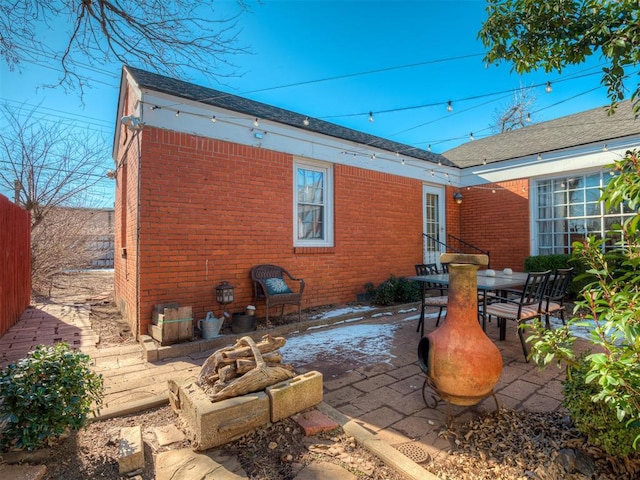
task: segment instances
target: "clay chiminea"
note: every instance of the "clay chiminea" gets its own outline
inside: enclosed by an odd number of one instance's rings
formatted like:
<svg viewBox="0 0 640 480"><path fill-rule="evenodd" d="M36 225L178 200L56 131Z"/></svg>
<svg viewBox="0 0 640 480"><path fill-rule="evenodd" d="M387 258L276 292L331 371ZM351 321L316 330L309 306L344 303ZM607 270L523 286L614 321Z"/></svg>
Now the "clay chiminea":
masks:
<svg viewBox="0 0 640 480"><path fill-rule="evenodd" d="M443 324L420 341L419 354L421 367L430 379L433 388L440 397L452 404L461 406L474 405L493 393L493 389L501 375L503 364L500 352L493 342L487 337L478 320L477 271L479 267L489 265L487 255L441 254L441 263L449 265L449 282L448 301L446 318Z"/></svg>

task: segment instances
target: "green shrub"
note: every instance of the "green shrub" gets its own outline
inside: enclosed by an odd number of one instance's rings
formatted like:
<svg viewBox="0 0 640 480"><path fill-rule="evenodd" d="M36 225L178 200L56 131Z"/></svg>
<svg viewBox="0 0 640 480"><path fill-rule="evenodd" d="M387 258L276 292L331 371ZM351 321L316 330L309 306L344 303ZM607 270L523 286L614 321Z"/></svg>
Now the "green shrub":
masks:
<svg viewBox="0 0 640 480"><path fill-rule="evenodd" d="M584 274L588 268L577 259L569 254L549 254L547 255L538 255L525 258L524 267L526 272L536 272L550 270L553 272L560 268L574 268L574 272L569 290L568 296L572 298L576 298L585 285L593 281L592 277Z"/></svg>
<svg viewBox="0 0 640 480"><path fill-rule="evenodd" d="M392 275L377 287L371 282L364 285L365 290L369 296L373 304L380 305L390 305L396 303L407 303L419 301L421 293L420 285L416 282L403 277L396 277Z"/></svg>
<svg viewBox="0 0 640 480"><path fill-rule="evenodd" d="M636 453L632 445L635 439L640 433L640 427L629 426L618 420L615 410L603 402L594 401L593 397L599 392L600 388L597 382L586 383L586 379L591 367L583 356L575 365L568 368L567 373L567 378L564 383L564 397L563 404L568 410L571 418L579 431L585 435L591 444L601 447L604 451L613 456L623 458Z"/></svg>
<svg viewBox="0 0 640 480"><path fill-rule="evenodd" d="M77 430L86 425L93 403L97 408L102 404L103 385L102 376L90 370L90 358L86 355L72 350L64 342L52 346L38 346L25 358L8 366L0 372L0 449L14 448L25 448L29 450L43 446L50 439L56 438L69 429Z"/></svg>

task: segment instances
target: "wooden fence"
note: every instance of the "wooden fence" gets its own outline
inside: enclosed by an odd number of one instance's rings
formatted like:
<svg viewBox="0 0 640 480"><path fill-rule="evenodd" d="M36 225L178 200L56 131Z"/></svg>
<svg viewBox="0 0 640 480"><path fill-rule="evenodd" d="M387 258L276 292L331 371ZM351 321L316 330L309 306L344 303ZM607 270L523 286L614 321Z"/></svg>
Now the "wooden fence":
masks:
<svg viewBox="0 0 640 480"><path fill-rule="evenodd" d="M0 337L16 323L30 302L31 284L30 270L31 266L30 241L30 216L28 212L12 203L4 196L0 194Z"/></svg>

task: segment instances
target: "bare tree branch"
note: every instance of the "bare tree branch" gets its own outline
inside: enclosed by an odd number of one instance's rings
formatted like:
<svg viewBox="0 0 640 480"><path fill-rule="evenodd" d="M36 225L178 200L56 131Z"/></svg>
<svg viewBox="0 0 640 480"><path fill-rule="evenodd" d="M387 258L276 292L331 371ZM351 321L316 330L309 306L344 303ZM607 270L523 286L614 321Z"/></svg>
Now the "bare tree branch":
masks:
<svg viewBox="0 0 640 480"><path fill-rule="evenodd" d="M494 122L491 128L495 133L502 133L524 127L531 121L530 114L531 109L536 100L534 89L521 86L514 94L510 103L497 110L494 114Z"/></svg>
<svg viewBox="0 0 640 480"><path fill-rule="evenodd" d="M87 207L87 195L99 182L103 181L109 160L109 155L105 141L97 135L72 126L59 123L43 122L34 117L34 111L24 112L5 106L0 109L7 126L0 140L0 185L6 190L14 190L15 180L19 182L19 196L18 203L32 214L32 230L45 219L51 209L63 206Z"/></svg>
<svg viewBox="0 0 640 480"><path fill-rule="evenodd" d="M88 82L78 71L79 59L93 66L114 62L129 64L170 76L187 77L190 69L202 72L214 80L234 74L234 65L228 60L235 55L247 53L245 48L238 46L238 17L249 9L243 0L237 0L238 12L220 19L211 0L149 0L141 2L136 0L34 0L20 1L0 2L0 54L11 69L33 57L34 53L51 51L44 42L47 30L60 29L60 23L66 23L68 39L62 51L53 53L62 68L62 74L57 84L67 89L77 89L81 92ZM220 72L222 64L229 67L227 75Z"/></svg>

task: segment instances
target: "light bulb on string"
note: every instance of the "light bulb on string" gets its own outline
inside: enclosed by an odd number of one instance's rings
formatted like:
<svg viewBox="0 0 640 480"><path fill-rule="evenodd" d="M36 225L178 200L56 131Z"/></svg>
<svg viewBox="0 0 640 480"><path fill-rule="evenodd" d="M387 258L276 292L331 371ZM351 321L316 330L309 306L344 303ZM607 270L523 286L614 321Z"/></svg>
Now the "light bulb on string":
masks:
<svg viewBox="0 0 640 480"><path fill-rule="evenodd" d="M551 81L547 81L546 85L545 90L547 93L551 93L552 91Z"/></svg>
<svg viewBox="0 0 640 480"><path fill-rule="evenodd" d="M374 152L370 157L370 158L372 161L376 159L376 155Z"/></svg>
<svg viewBox="0 0 640 480"><path fill-rule="evenodd" d="M470 141L474 141L475 139L472 132L471 132L469 137L470 139Z"/></svg>
<svg viewBox="0 0 640 480"><path fill-rule="evenodd" d="M309 121L309 117L305 117L304 121L303 119L303 124L306 126L308 126L310 122Z"/></svg>
<svg viewBox="0 0 640 480"><path fill-rule="evenodd" d="M431 144L429 144L428 147L428 152L431 152Z"/></svg>
<svg viewBox="0 0 640 480"><path fill-rule="evenodd" d="M211 117L211 121L212 123L216 123L217 120L215 115Z"/></svg>
<svg viewBox="0 0 640 480"><path fill-rule="evenodd" d="M369 122L373 122L374 120L373 113L371 112L369 112Z"/></svg>
<svg viewBox="0 0 640 480"><path fill-rule="evenodd" d="M483 165L486 165L487 164L487 160L485 157L483 160Z"/></svg>
<svg viewBox="0 0 640 480"><path fill-rule="evenodd" d="M180 116L180 112L179 110L175 112L175 117L179 117Z"/></svg>
<svg viewBox="0 0 640 480"><path fill-rule="evenodd" d="M449 112L453 111L452 102L450 101L448 101L447 106L447 111Z"/></svg>
<svg viewBox="0 0 640 480"><path fill-rule="evenodd" d="M529 113L527 113L526 120L527 123L530 123L531 121L531 117Z"/></svg>
<svg viewBox="0 0 640 480"><path fill-rule="evenodd" d="M603 146L602 150L603 152L607 152L608 151L608 147L606 143Z"/></svg>
<svg viewBox="0 0 640 480"><path fill-rule="evenodd" d="M256 127L260 126L259 125L259 121L257 117L254 120L253 125Z"/></svg>
<svg viewBox="0 0 640 480"><path fill-rule="evenodd" d="M405 165L405 160L403 157L401 160L401 164L404 165Z"/></svg>
<svg viewBox="0 0 640 480"><path fill-rule="evenodd" d="M537 159L539 161L543 160L542 159L542 155L539 153L538 152Z"/></svg>
<svg viewBox="0 0 640 480"><path fill-rule="evenodd" d="M430 173L431 177L434 177L435 173L434 170L430 170Z"/></svg>

